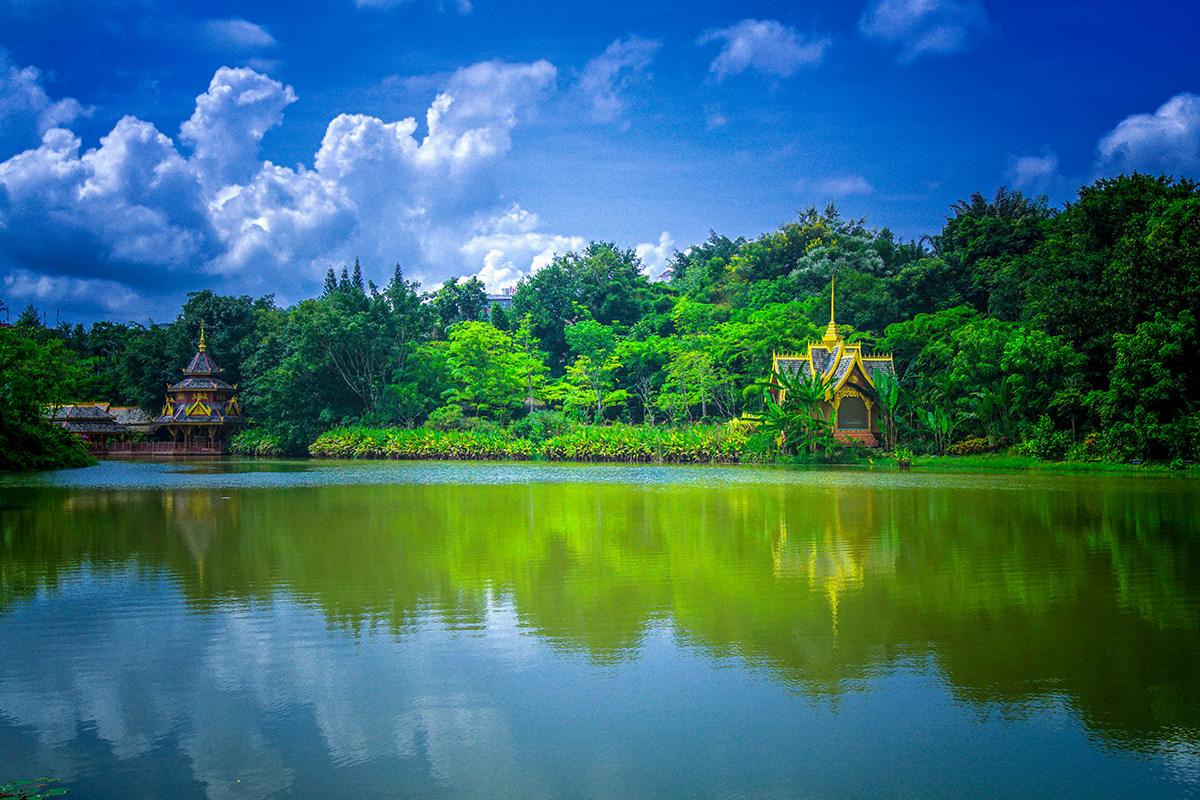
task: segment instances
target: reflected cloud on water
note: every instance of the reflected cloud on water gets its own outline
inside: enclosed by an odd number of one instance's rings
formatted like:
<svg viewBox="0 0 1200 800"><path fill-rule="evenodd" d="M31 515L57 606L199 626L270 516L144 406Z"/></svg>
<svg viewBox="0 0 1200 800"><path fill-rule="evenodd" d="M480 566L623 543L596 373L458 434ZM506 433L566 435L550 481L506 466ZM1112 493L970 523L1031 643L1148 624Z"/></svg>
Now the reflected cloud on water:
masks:
<svg viewBox="0 0 1200 800"><path fill-rule="evenodd" d="M571 482L532 467L525 480L323 483L265 486L149 487L10 486L0 499L0 646L18 655L0 661L0 743L13 742L44 770L85 781L101 762L157 767L146 788L216 798L303 794L350 779L381 787L403 774L406 793L455 796L559 796L565 786L592 785L599 794L642 795L652 779L687 788L688 776L641 778L685 757L651 732L659 725L710 754L693 775L706 792L770 779L718 768L751 758L738 728L799 737L798 722L826 731L828 745L866 709L892 704L1003 748L1015 748L1011 725L1031 725L1077 744L1079 769L1110 752L1128 755L1105 767L1141 786L1200 787L1200 564L1197 492L1165 482L1057 476L1039 491L1027 476L913 479L857 474L753 481L660 479ZM902 747L882 730L859 738L885 755ZM82 732L103 744L104 762ZM891 709L888 726L905 725Z"/></svg>

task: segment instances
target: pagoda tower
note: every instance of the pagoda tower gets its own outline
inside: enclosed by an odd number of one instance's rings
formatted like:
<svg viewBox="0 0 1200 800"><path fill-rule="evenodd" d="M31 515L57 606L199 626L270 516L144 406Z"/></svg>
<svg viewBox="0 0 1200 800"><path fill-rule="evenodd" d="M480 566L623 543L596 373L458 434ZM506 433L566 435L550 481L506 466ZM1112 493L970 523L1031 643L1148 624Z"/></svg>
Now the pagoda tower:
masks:
<svg viewBox="0 0 1200 800"><path fill-rule="evenodd" d="M181 443L188 449L224 449L229 439L245 422L236 394L236 388L220 378L221 370L207 351L203 322L197 351L183 372L183 379L168 387L165 401L161 413L154 421L166 429L174 442Z"/></svg>

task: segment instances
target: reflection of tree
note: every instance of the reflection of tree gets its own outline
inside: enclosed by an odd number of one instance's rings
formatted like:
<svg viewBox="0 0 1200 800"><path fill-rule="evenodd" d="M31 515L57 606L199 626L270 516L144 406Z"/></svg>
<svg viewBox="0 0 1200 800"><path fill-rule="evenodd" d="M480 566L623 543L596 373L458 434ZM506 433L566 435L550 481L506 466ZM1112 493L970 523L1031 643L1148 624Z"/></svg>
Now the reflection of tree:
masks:
<svg viewBox="0 0 1200 800"><path fill-rule="evenodd" d="M641 488L610 484L333 486L235 491L136 491L6 490L0 514L0 610L75 573L81 563L96 572L168 571L191 607L201 611L270 598L280 589L322 610L332 624L351 631L384 626L397 633L428 623L457 628L486 627L490 607L510 601L522 626L564 649L605 663L634 656L648 627L668 622L681 641L719 658L734 657L770 670L780 680L808 695L833 698L901 659L933 659L957 695L974 703L999 703L1014 711L1047 693L1064 693L1091 727L1112 740L1131 745L1171 728L1195 728L1200 717L1200 636L1197 499L1169 484L1083 479L1068 491L1017 491L995 483L973 488L970 481L920 489L896 486L740 484L700 489L680 484Z"/></svg>

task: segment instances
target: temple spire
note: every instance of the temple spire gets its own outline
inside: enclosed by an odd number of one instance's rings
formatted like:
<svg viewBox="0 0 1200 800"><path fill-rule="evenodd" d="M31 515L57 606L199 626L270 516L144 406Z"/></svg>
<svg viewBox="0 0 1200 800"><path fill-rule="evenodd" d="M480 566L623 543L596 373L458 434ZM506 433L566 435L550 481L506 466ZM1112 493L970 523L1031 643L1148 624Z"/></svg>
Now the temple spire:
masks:
<svg viewBox="0 0 1200 800"><path fill-rule="evenodd" d="M201 322L199 344L198 348L200 352L206 352L206 345L204 324L203 319Z"/></svg>
<svg viewBox="0 0 1200 800"><path fill-rule="evenodd" d="M823 338L823 341L830 347L840 339L835 320L835 305L836 273L831 278L830 305L830 320Z"/></svg>

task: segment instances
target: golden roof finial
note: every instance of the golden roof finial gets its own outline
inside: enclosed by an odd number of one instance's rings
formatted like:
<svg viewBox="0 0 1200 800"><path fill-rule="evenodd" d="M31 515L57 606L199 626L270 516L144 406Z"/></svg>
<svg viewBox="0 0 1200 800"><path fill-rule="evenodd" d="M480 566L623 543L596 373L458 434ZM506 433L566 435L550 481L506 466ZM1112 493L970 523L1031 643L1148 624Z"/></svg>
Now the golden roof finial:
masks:
<svg viewBox="0 0 1200 800"><path fill-rule="evenodd" d="M200 353L206 351L205 329L203 320L202 319L200 328L199 349Z"/></svg>
<svg viewBox="0 0 1200 800"><path fill-rule="evenodd" d="M831 346L839 340L839 336L835 319L835 302L836 274L831 276L830 318L823 340L826 344Z"/></svg>

